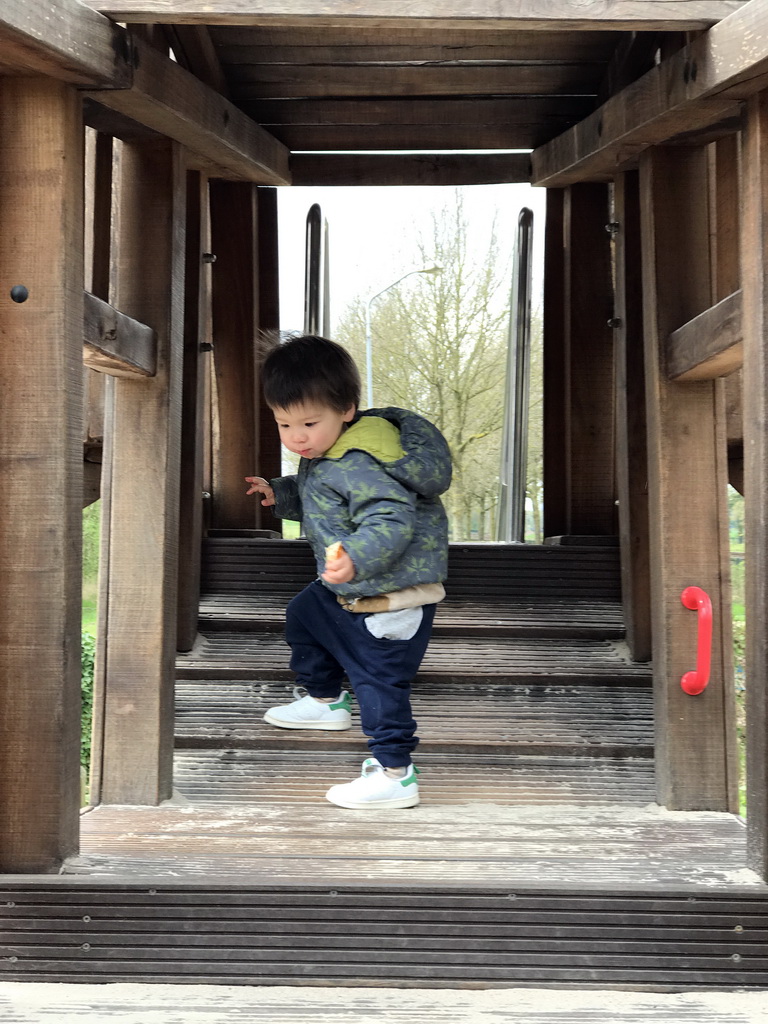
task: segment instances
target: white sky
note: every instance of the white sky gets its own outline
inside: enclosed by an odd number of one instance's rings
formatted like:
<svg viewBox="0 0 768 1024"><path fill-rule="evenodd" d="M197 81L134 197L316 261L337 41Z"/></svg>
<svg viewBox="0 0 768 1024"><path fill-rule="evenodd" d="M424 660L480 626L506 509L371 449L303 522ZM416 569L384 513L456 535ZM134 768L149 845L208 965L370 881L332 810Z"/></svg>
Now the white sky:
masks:
<svg viewBox="0 0 768 1024"><path fill-rule="evenodd" d="M416 243L421 231L429 233L432 212L451 200L451 187L289 187L278 189L280 253L280 285L281 329L303 330L305 224L307 214L313 203L318 203L329 226L331 289L331 335L346 306L358 296L365 300L410 270L421 269ZM496 214L498 238L507 254L512 255L520 209L526 205L534 212L534 258L533 307L541 305L545 203L545 190L522 184L463 186L464 208L470 224L470 243L478 261L483 261L493 219Z"/></svg>

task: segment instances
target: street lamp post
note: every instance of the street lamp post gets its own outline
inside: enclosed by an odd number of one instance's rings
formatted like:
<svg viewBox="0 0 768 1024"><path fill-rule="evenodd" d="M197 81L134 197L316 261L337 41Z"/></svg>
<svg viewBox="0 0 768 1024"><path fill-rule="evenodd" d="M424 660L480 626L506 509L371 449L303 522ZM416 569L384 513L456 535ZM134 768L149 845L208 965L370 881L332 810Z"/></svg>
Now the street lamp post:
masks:
<svg viewBox="0 0 768 1024"><path fill-rule="evenodd" d="M366 368L367 398L368 409L373 407L372 358L371 317L371 307L373 302L382 295L410 276L420 274L435 275L441 273L443 268L439 266L428 268L413 270L403 275L376 293L369 297L366 304L365 317Z"/></svg>

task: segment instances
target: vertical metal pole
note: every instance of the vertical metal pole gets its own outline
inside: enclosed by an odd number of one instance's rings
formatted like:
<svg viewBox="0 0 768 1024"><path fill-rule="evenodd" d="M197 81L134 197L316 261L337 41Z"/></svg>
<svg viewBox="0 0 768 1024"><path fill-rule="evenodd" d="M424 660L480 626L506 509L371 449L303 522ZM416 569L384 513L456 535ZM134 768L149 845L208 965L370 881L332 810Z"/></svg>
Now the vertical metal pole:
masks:
<svg viewBox="0 0 768 1024"><path fill-rule="evenodd" d="M497 540L511 542L523 542L525 531L525 505L527 466L530 348L530 327L533 212L524 207L519 214L511 296L504 421L500 475L500 494L497 524Z"/></svg>
<svg viewBox="0 0 768 1024"><path fill-rule="evenodd" d="M305 270L304 334L318 335L321 329L321 291L323 255L322 236L322 220L321 207L315 203L308 212L306 222Z"/></svg>

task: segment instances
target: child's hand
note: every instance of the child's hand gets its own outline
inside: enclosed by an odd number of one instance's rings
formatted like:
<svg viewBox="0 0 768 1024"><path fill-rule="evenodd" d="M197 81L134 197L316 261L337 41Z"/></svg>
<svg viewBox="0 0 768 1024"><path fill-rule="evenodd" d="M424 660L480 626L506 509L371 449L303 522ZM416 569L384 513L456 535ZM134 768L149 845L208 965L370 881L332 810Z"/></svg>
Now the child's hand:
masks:
<svg viewBox="0 0 768 1024"><path fill-rule="evenodd" d="M246 477L245 479L250 485L247 495L257 492L264 494L264 497L260 503L264 506L271 506L275 505L275 499L274 490L266 480L260 477Z"/></svg>
<svg viewBox="0 0 768 1024"><path fill-rule="evenodd" d="M320 577L330 584L339 584L351 581L355 575L355 566L350 556L339 543L338 547L333 544L335 557L326 559L325 570Z"/></svg>

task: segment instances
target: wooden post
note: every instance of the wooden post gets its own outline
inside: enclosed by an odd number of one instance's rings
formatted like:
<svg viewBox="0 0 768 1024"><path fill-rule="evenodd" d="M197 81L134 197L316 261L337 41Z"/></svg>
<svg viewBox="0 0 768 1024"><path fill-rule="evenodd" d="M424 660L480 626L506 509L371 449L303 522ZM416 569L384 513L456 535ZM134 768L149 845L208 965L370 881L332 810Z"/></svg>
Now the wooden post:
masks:
<svg viewBox="0 0 768 1024"><path fill-rule="evenodd" d="M613 331L609 325L613 312L613 290L611 278L610 241L606 228L609 217L607 185L590 183L571 186L566 189L564 210L565 276L564 280L566 375L566 487L567 533L574 535L611 535L616 533L615 484Z"/></svg>
<svg viewBox="0 0 768 1024"><path fill-rule="evenodd" d="M83 140L81 105L76 90L53 80L1 78L0 89L0 210L3 242L0 246L0 337L4 343L0 369L0 486L4 498L0 537L0 870L7 872L41 872L55 870L62 860L78 851L80 788L80 607L82 498ZM11 289L18 285L28 289L26 301L11 301Z"/></svg>
<svg viewBox="0 0 768 1024"><path fill-rule="evenodd" d="M742 250L743 340L745 496L747 736L747 837L749 866L768 879L768 514L765 507L768 487L768 259L768 93L763 92L748 100L746 123L743 135L743 207Z"/></svg>
<svg viewBox="0 0 768 1024"><path fill-rule="evenodd" d="M163 140L123 144L118 207L120 229L116 249L117 277L113 302L120 310L154 328L158 338L157 376L144 380L116 379L114 387L114 420L112 446L109 573L106 598L105 701L101 793L103 803L158 804L172 793L174 659L176 645L178 520L184 293L185 172L179 145Z"/></svg>
<svg viewBox="0 0 768 1024"><path fill-rule="evenodd" d="M258 271L259 323L262 336L274 332L276 337L279 328L279 284L277 188L259 187L257 191L258 207ZM281 472L281 446L279 436L272 411L266 406L261 393L260 378L257 372L256 401L259 415L257 472L268 479L279 476ZM279 521L272 516L270 510L264 509L258 501L256 505L257 518L256 523L259 527L280 530Z"/></svg>
<svg viewBox="0 0 768 1024"><path fill-rule="evenodd" d="M216 259L213 275L212 302L215 388L213 466L212 527L228 529L255 529L258 503L246 494L245 476L256 472L258 419L256 412L255 351L258 333L257 230L256 186L245 182L211 181L211 216L212 246Z"/></svg>
<svg viewBox="0 0 768 1024"><path fill-rule="evenodd" d="M724 424L716 387L709 381L681 384L668 381L663 364L663 346L668 334L711 305L706 150L658 147L642 155L640 165L644 308L646 395L648 432L649 502L657 780L658 802L674 809L735 810L738 804L734 752L729 576L722 553L728 549L726 490L727 470ZM681 676L696 665L697 614L682 607L680 595L688 585L701 586L710 596L714 611L711 682L698 697L685 694L680 685Z"/></svg>
<svg viewBox="0 0 768 1024"><path fill-rule="evenodd" d="M563 231L564 189L547 189L545 236L543 316L543 446L544 536L549 537L562 535L567 532L566 486L566 433L565 420L566 400L565 396L566 368L564 311L564 242Z"/></svg>
<svg viewBox="0 0 768 1024"><path fill-rule="evenodd" d="M209 339L210 281L210 263L203 263L203 253L210 253L210 235L208 201L208 180L198 172L187 172L187 244L186 248L183 393L179 513L180 521L178 582L177 650L190 651L196 638L199 611L201 552L203 524L203 494L204 364L209 357L201 348Z"/></svg>
<svg viewBox="0 0 768 1024"><path fill-rule="evenodd" d="M651 657L650 587L645 390L643 347L639 188L637 172L627 172L617 176L614 187L616 318L616 350L617 460L616 464L621 554L622 598L628 645L632 659L647 662Z"/></svg>

